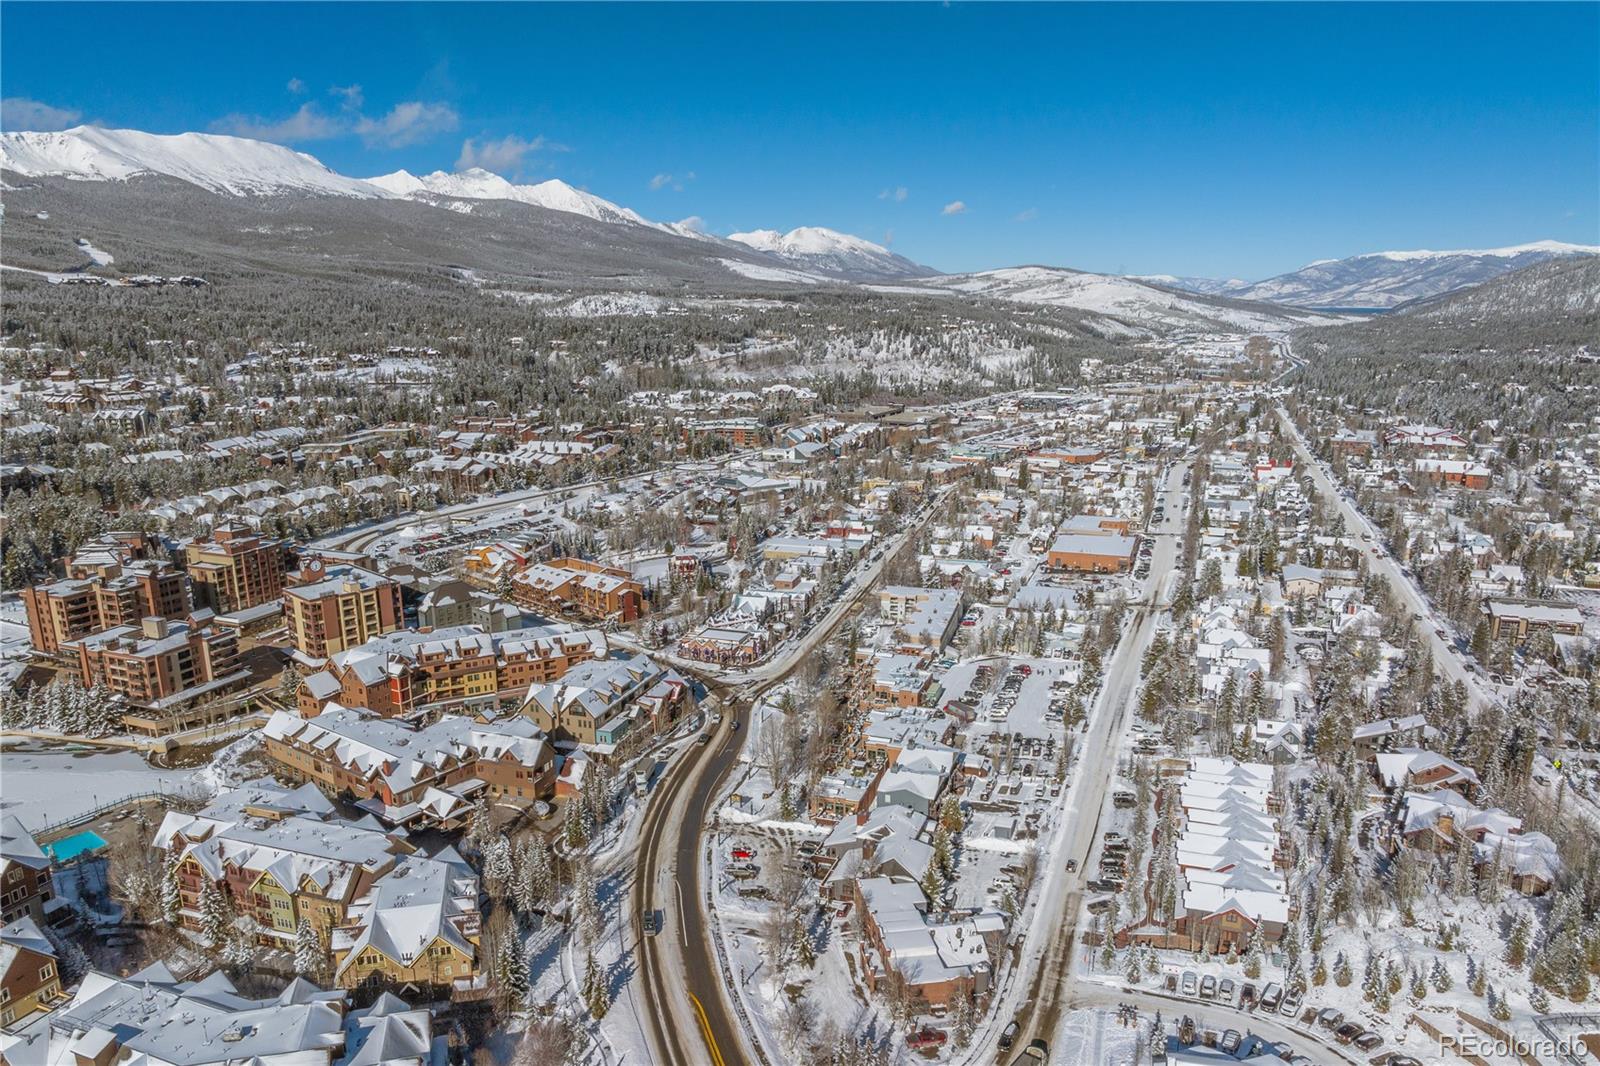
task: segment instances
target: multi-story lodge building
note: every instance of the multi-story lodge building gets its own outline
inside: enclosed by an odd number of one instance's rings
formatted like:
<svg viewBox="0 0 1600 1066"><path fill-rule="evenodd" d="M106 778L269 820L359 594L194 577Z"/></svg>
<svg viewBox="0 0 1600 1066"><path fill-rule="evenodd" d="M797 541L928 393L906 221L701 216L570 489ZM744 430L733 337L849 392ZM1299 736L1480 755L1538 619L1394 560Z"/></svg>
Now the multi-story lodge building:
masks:
<svg viewBox="0 0 1600 1066"><path fill-rule="evenodd" d="M191 581L196 602L224 614L276 600L281 596L290 562L290 552L287 542L263 537L243 525L230 523L213 528L210 539L190 541L184 548L186 568Z"/></svg>
<svg viewBox="0 0 1600 1066"><path fill-rule="evenodd" d="M334 931L333 950L336 983L344 987L381 986L430 988L469 998L485 986L477 964L482 922L478 906L479 880L468 865L452 852L447 851L432 859L417 854L401 860L385 877L378 880L350 909L348 920Z"/></svg>
<svg viewBox="0 0 1600 1066"><path fill-rule="evenodd" d="M579 663L602 658L607 654L607 641L597 630L567 631L553 627L536 627L491 634L474 625L420 632L399 630L331 656L324 669L303 679L296 697L300 715L313 718L329 703L365 709L386 717L403 717L453 706L520 703L532 686L557 680Z"/></svg>
<svg viewBox="0 0 1600 1066"><path fill-rule="evenodd" d="M643 586L627 571L576 558L560 558L528 567L511 578L511 597L522 608L551 616L571 614L590 622L614 621L625 624L637 620L644 612Z"/></svg>
<svg viewBox="0 0 1600 1066"><path fill-rule="evenodd" d="M331 946L333 929L345 921L350 905L414 849L401 835L380 829L373 822L356 823L340 820L332 803L312 784L292 790L268 783L257 783L225 794L196 814L169 810L155 835L153 846L177 864L181 925L198 931L203 921L203 896L209 884L226 896L235 914L253 920L257 943L292 949L299 920L308 920L326 949Z"/></svg>
<svg viewBox="0 0 1600 1066"><path fill-rule="evenodd" d="M9 924L23 917L30 917L37 921L45 919L45 905L54 897L49 859L14 815L0 815L0 923Z"/></svg>
<svg viewBox="0 0 1600 1066"><path fill-rule="evenodd" d="M26 916L0 927L0 1029L10 1029L39 1010L47 1010L61 995L61 977L55 948L35 920ZM4 1048L0 1044L0 1058L7 1058Z"/></svg>
<svg viewBox="0 0 1600 1066"><path fill-rule="evenodd" d="M454 714L419 728L334 704L310 721L285 712L276 712L262 729L266 753L287 776L320 785L327 793L353 795L358 806L395 825L457 828L464 824L479 796L523 807L554 794L557 756L544 732L527 719L514 717L487 723Z"/></svg>
<svg viewBox="0 0 1600 1066"><path fill-rule="evenodd" d="M662 667L645 655L637 654L625 659L611 659L579 665L558 681L532 688L521 711L554 738L590 747L608 747L616 744L643 721L652 730L659 730L696 705L690 684L674 671Z"/></svg>
<svg viewBox="0 0 1600 1066"><path fill-rule="evenodd" d="M159 544L147 535L135 533L109 533L100 540L84 545L65 564L65 578L22 589L20 595L25 607L32 647L47 653L58 653L61 645L82 636L119 625L137 625L145 616L182 617L192 608L187 576L159 554Z"/></svg>
<svg viewBox="0 0 1600 1066"><path fill-rule="evenodd" d="M317 559L297 575L305 582L283 590L284 615L290 639L299 653L307 659L318 661L404 627L400 584L368 569L350 565L326 567Z"/></svg>
<svg viewBox="0 0 1600 1066"><path fill-rule="evenodd" d="M62 646L63 651L76 656L81 683L87 688L99 684L124 699L133 708L169 715L201 696L218 694L249 681L249 672L239 666L237 634L218 626L207 624L199 613L186 620L174 621L158 617L145 618L139 626L121 626L85 636Z"/></svg>

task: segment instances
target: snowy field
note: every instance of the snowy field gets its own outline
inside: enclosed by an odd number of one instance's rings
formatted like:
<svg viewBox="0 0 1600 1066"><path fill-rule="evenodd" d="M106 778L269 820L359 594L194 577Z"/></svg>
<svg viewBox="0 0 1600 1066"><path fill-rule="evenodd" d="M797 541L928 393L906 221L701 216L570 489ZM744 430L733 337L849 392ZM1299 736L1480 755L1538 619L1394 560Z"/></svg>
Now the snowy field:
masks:
<svg viewBox="0 0 1600 1066"><path fill-rule="evenodd" d="M140 754L129 751L49 749L32 747L5 749L4 772L0 776L0 811L17 817L26 828L33 829L83 816L105 804L152 790L189 791L200 788L194 771L158 769L149 765Z"/></svg>

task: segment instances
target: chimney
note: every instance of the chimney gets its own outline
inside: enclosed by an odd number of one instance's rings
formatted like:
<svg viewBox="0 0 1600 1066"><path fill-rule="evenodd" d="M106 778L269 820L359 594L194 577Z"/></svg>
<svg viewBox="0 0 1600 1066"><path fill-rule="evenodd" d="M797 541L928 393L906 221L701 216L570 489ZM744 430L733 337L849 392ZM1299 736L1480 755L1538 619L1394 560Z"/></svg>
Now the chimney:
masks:
<svg viewBox="0 0 1600 1066"><path fill-rule="evenodd" d="M143 634L146 638L154 640L165 638L168 634L168 620L162 617L150 616L142 619L142 626Z"/></svg>

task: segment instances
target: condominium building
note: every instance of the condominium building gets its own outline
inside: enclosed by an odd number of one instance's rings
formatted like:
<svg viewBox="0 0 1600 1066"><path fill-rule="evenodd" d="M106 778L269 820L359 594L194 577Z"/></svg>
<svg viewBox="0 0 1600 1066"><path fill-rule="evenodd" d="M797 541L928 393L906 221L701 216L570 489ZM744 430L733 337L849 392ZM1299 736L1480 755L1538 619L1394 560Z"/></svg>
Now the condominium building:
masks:
<svg viewBox="0 0 1600 1066"><path fill-rule="evenodd" d="M577 664L606 656L607 640L596 630L568 631L554 627L536 627L489 634L476 626L460 626L423 633L400 630L332 655L323 670L303 678L296 702L302 717L315 717L329 703L365 709L386 717L400 717L467 704L487 706L520 702L532 686L556 680Z"/></svg>
<svg viewBox="0 0 1600 1066"><path fill-rule="evenodd" d="M224 614L276 600L281 596L290 559L287 542L263 537L241 524L223 524L213 529L210 540L195 540L185 546L185 560L196 602Z"/></svg>
<svg viewBox="0 0 1600 1066"><path fill-rule="evenodd" d="M9 924L23 917L44 920L46 904L54 898L50 860L14 815L0 815L0 923Z"/></svg>
<svg viewBox="0 0 1600 1066"><path fill-rule="evenodd" d="M696 705L689 683L674 671L661 667L642 653L630 657L586 663L572 669L561 680L532 688L521 711L552 737L593 747L611 747L643 723L644 729L659 730Z"/></svg>
<svg viewBox="0 0 1600 1066"><path fill-rule="evenodd" d="M549 615L572 614L587 621L611 621L626 623L637 620L644 612L643 586L632 578L628 571L576 558L560 558L526 568L512 578L512 599L523 608Z"/></svg>
<svg viewBox="0 0 1600 1066"><path fill-rule="evenodd" d="M333 950L336 984L349 988L373 985L412 986L449 992L453 996L470 996L485 987L478 964L481 923L478 876L455 853L447 851L432 859L417 854L404 859L355 903L346 922L335 931Z"/></svg>
<svg viewBox="0 0 1600 1066"><path fill-rule="evenodd" d="M434 1035L431 1011L411 1009L395 995L379 995L371 1007L349 1011L350 994L344 990L325 991L303 979L292 980L278 995L262 999L246 998L220 969L198 980L179 980L165 963L157 962L125 977L89 971L67 1002L36 1030L9 1042L0 1037L0 1057L9 1062L105 1066L112 1063L182 1064L186 1066L233 1066L240 1063L285 1066L411 1066L443 1060L443 1037Z"/></svg>
<svg viewBox="0 0 1600 1066"><path fill-rule="evenodd" d="M144 618L139 626L120 626L89 635L64 644L61 650L77 657L81 684L88 688L100 684L135 707L163 711L207 694L216 694L249 680L249 671L240 668L237 636L231 631L203 623L198 615L177 622L159 617Z"/></svg>
<svg viewBox="0 0 1600 1066"><path fill-rule="evenodd" d="M61 980L55 948L33 918L23 917L0 928L0 1028L9 1029L38 1011L48 1009L61 995ZM0 1049L0 1058L6 1057L4 1049Z"/></svg>
<svg viewBox="0 0 1600 1066"><path fill-rule="evenodd" d="M299 921L308 921L326 949L331 949L334 928L345 921L350 905L415 848L400 834L378 827L369 820L359 823L342 820L329 800L311 783L292 790L268 782L258 782L222 795L197 813L167 812L151 844L176 863L180 900L179 923L196 931L203 925L203 896L209 886L225 895L235 915L251 919L258 944L293 949Z"/></svg>
<svg viewBox="0 0 1600 1066"><path fill-rule="evenodd" d="M58 653L62 644L97 631L121 625L135 625L146 616L181 617L192 608L187 576L164 559L139 558L115 543L85 549L67 562L67 578L21 589L32 647L47 653Z"/></svg>
<svg viewBox="0 0 1600 1066"><path fill-rule="evenodd" d="M307 720L282 711L274 713L262 731L266 753L288 777L316 783L329 793L354 795L357 805L393 825L452 828L463 826L479 796L525 807L554 793L556 754L544 733L528 720L516 717L485 723L452 714L433 724L417 727L332 703L315 719Z"/></svg>
<svg viewBox="0 0 1600 1066"><path fill-rule="evenodd" d="M305 658L318 661L404 627L400 585L387 577L354 565L326 567L318 560L298 575L306 581L283 590L284 617L292 644Z"/></svg>

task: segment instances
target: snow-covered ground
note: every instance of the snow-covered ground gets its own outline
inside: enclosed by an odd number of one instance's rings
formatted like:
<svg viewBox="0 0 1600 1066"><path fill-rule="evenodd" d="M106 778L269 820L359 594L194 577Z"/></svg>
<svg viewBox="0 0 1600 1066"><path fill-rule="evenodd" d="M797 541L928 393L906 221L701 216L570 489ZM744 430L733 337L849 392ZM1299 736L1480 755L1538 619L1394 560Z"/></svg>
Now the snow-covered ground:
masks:
<svg viewBox="0 0 1600 1066"><path fill-rule="evenodd" d="M92 262L100 266L111 266L116 261L112 255L96 247L86 238L79 237L75 242L78 248L89 257Z"/></svg>
<svg viewBox="0 0 1600 1066"><path fill-rule="evenodd" d="M114 801L155 790L182 792L208 791L198 771L157 769L136 752L93 749L44 748L31 746L6 748L3 778L0 782L0 811L16 816L26 828L33 829L77 818Z"/></svg>

